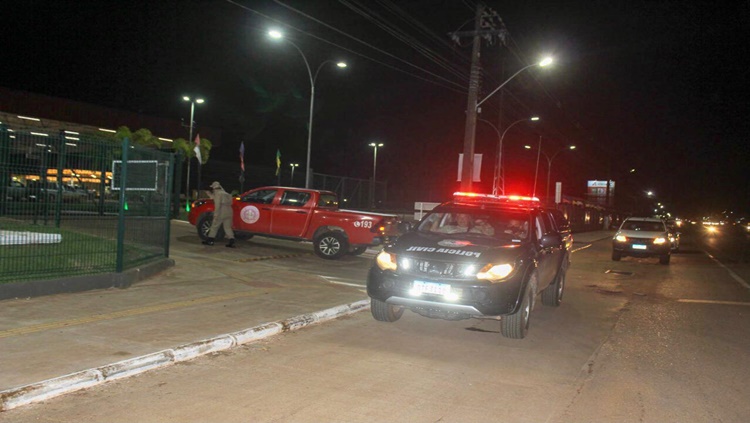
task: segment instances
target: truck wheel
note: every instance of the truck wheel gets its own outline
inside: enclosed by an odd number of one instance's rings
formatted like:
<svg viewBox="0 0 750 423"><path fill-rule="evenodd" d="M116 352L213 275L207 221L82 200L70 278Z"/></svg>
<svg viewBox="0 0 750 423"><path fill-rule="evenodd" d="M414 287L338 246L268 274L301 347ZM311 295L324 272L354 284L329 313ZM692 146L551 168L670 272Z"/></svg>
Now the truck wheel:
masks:
<svg viewBox="0 0 750 423"><path fill-rule="evenodd" d="M612 260L615 261L620 261L621 259L621 253L617 251L613 251L612 254Z"/></svg>
<svg viewBox="0 0 750 423"><path fill-rule="evenodd" d="M564 261L559 270L554 282L542 291L542 304L546 306L556 307L560 305L562 300L565 283L567 269L567 265Z"/></svg>
<svg viewBox="0 0 750 423"><path fill-rule="evenodd" d="M327 232L317 237L313 242L315 254L324 259L337 259L344 255L349 249L347 240L342 232L336 231Z"/></svg>
<svg viewBox="0 0 750 423"><path fill-rule="evenodd" d="M501 331L502 335L508 338L519 339L523 339L527 334L529 326L532 303L531 297L533 294L531 287L532 283L528 283L523 295L523 299L519 308L515 313L502 317L501 322Z"/></svg>
<svg viewBox="0 0 750 423"><path fill-rule="evenodd" d="M671 255L670 254L666 254L659 257L659 263L663 265L668 265L670 262Z"/></svg>
<svg viewBox="0 0 750 423"><path fill-rule="evenodd" d="M208 234L210 230L213 219L213 212L208 212L202 214L199 218L196 226L199 237L204 241L208 239ZM223 228L220 228L216 235L215 240L222 240L224 237L224 233Z"/></svg>
<svg viewBox="0 0 750 423"><path fill-rule="evenodd" d="M371 313L374 319L379 321L386 322L394 322L400 319L405 308L392 305L382 301L372 298L371 299Z"/></svg>
<svg viewBox="0 0 750 423"><path fill-rule="evenodd" d="M350 255L354 255L355 256L363 254L367 249L367 247L366 246L362 246L360 247L356 247L349 252Z"/></svg>

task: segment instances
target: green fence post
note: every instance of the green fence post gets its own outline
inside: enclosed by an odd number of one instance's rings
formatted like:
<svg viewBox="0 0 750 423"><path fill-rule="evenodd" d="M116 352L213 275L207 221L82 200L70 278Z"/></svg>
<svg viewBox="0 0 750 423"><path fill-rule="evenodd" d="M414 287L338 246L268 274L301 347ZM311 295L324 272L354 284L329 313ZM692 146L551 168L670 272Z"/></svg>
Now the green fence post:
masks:
<svg viewBox="0 0 750 423"><path fill-rule="evenodd" d="M10 184L10 167L8 158L10 154L10 142L9 133L5 124L0 124L0 215L4 215L6 212L7 195Z"/></svg>
<svg viewBox="0 0 750 423"><path fill-rule="evenodd" d="M55 227L59 229L61 221L61 214L63 199L63 173L66 151L66 145L61 131L61 133L57 140L58 144L57 149L58 153L57 174L57 183L56 185L57 189L55 215Z"/></svg>
<svg viewBox="0 0 750 423"><path fill-rule="evenodd" d="M172 169L172 174L174 183L173 200L173 209L172 214L174 218L179 218L181 209L180 204L181 183L182 179L181 171L182 167L182 164L184 160L181 152L178 152L176 156L173 156L174 162Z"/></svg>
<svg viewBox="0 0 750 423"><path fill-rule="evenodd" d="M171 203L168 199L165 203L164 215L166 224L165 233L165 257L169 257L171 230L171 209L170 211ZM172 177L175 165L175 155L170 153L169 157L168 171L164 173L167 175L167 180L164 185L166 191L165 196L166 199L172 198L171 187L173 183Z"/></svg>
<svg viewBox="0 0 750 423"><path fill-rule="evenodd" d="M129 138L124 138L122 145L121 169L120 182L120 195L118 215L117 244L116 269L116 273L120 273L123 271L124 255L125 220L125 209L127 182L127 165L129 145ZM116 170L113 167L113 172ZM116 176L113 173L113 178Z"/></svg>

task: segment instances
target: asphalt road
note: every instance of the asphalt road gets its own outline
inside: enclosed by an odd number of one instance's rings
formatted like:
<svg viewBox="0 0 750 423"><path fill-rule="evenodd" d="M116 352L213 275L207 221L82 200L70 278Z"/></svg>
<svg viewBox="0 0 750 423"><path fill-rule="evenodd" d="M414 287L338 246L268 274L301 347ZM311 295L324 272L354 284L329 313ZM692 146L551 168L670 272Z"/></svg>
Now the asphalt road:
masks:
<svg viewBox="0 0 750 423"><path fill-rule="evenodd" d="M740 274L718 264L702 251L702 245L685 233L681 252L673 256L670 266L659 265L657 259L624 258L621 262L610 261L611 245L605 240L588 247L577 243L564 300L559 308L538 307L533 313L530 334L524 341L501 338L498 322L471 320L452 322L428 319L408 312L395 323L375 322L368 311L238 348L0 414L0 422L69 422L265 421L283 422L354 421L465 422L750 422L750 404L746 401L747 383L750 378L750 290L738 280ZM355 284L367 264L365 260L337 266L332 277ZM289 261L289 266L317 266L316 261ZM257 248L293 248L271 242Z"/></svg>

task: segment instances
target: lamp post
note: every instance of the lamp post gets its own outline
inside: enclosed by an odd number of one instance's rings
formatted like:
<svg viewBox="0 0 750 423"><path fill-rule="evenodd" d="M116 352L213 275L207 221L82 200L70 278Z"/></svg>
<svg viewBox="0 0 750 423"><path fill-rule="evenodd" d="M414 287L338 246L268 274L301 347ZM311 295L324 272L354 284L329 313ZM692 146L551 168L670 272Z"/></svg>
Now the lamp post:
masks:
<svg viewBox="0 0 750 423"><path fill-rule="evenodd" d="M312 134L314 101L315 91L315 84L318 74L323 66L328 63L335 63L337 67L342 68L348 67L346 63L342 61L336 62L332 60L327 60L321 63L314 74L313 73L306 57L300 48L290 40L284 38L284 34L276 30L271 30L268 33L271 38L276 39L284 39L290 44L301 54L307 69L310 81L311 88L309 117L308 128L307 154L306 165L306 175L305 188L310 188L312 176L310 168L311 148Z"/></svg>
<svg viewBox="0 0 750 423"><path fill-rule="evenodd" d="M492 190L492 195L497 195L499 188L503 196L505 193L504 177L502 175L502 150L504 137L510 128L519 123L529 121L538 121L540 118L535 116L530 118L517 120L509 125L502 134L496 126L489 121L482 119L478 119L478 120L488 124L495 130L499 138L497 152L497 161L495 165L494 172Z"/></svg>
<svg viewBox="0 0 750 423"><path fill-rule="evenodd" d="M377 152L379 147L383 147L385 145L382 143L377 143L373 142L368 145L374 148L373 165L372 187L371 190L371 205L374 209L375 205L375 188L376 176L377 156Z"/></svg>
<svg viewBox="0 0 750 423"><path fill-rule="evenodd" d="M517 71L482 100L477 102L476 91L472 91L472 87L470 85L469 102L467 109L467 119L464 142L462 170L461 175L461 191L471 191L472 184L475 135L477 116L483 103L519 74L525 70L535 66L545 67L552 63L552 58L547 57L541 61L524 67Z"/></svg>
<svg viewBox="0 0 750 423"><path fill-rule="evenodd" d="M299 164L297 163L290 163L291 171L290 185L293 186L294 186L293 182L294 172L295 168L299 166Z"/></svg>
<svg viewBox="0 0 750 423"><path fill-rule="evenodd" d="M190 121L189 128L189 143L194 142L193 138L194 116L195 105L196 103L200 104L204 103L204 99L200 98L192 98L188 96L183 96L183 100L191 103ZM189 154L187 158L188 163L187 170L186 193L186 211L190 211L190 201L191 197L190 192L190 162L191 162Z"/></svg>
<svg viewBox="0 0 750 423"><path fill-rule="evenodd" d="M565 151L577 149L575 145L571 145L554 153L552 156L549 156L541 150L541 136L540 138L538 150L537 165L537 174L538 172L539 157L543 154L548 162L548 168L545 201L550 204L549 197L550 179L552 163L555 158L561 153ZM527 145L523 147L527 149L531 149L531 146ZM536 185L536 175L535 178L535 183L534 188ZM535 196L535 187L534 189L534 194L531 195Z"/></svg>

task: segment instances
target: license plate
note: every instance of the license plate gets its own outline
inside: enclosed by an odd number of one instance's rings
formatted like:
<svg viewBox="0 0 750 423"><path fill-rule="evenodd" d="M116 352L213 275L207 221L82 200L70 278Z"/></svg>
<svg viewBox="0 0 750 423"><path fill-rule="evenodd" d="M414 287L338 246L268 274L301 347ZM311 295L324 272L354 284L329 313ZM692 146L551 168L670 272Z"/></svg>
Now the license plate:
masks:
<svg viewBox="0 0 750 423"><path fill-rule="evenodd" d="M633 249L642 250L646 250L647 248L647 246L642 244L633 244L632 247Z"/></svg>
<svg viewBox="0 0 750 423"><path fill-rule="evenodd" d="M445 295L450 294L451 290L451 286L446 284L434 283L430 282L418 281L413 282L412 290L414 294L425 294Z"/></svg>

